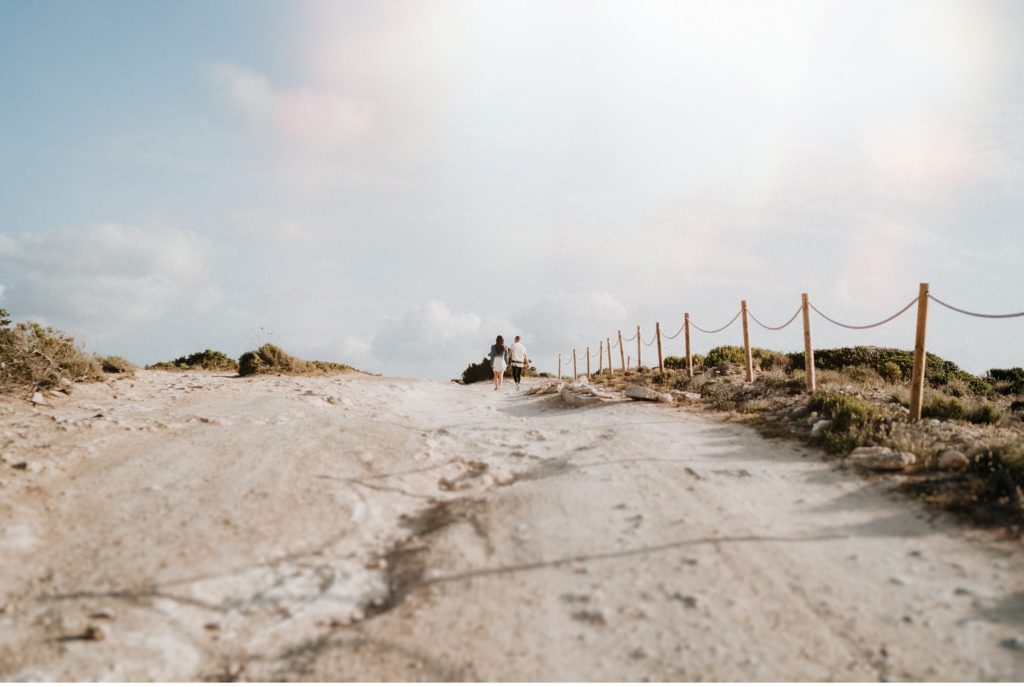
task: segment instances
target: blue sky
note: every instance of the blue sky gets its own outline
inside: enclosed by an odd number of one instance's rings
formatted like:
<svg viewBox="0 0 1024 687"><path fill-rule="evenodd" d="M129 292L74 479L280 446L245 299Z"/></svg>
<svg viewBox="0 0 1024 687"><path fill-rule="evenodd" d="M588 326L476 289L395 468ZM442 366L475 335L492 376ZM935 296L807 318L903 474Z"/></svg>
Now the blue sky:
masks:
<svg viewBox="0 0 1024 687"><path fill-rule="evenodd" d="M788 318L805 290L826 313L854 323L876 320L903 306L925 280L941 298L972 309L996 312L1024 310L1020 273L1024 242L1024 5L1012 2L420 2L0 2L0 307L72 332L91 349L148 363L212 346L236 355L271 338L298 355L343 361L384 373L447 378L482 356L495 334L523 334L542 367L553 368L555 354L658 319L674 331L685 309L707 327L725 323L744 297L769 325ZM971 321L933 309L929 349L974 370L1022 364L1022 321ZM863 335L814 322L817 345L912 345L913 317ZM797 328L771 334L754 328L754 345L793 351L801 346ZM739 341L739 329L694 340L698 350Z"/></svg>

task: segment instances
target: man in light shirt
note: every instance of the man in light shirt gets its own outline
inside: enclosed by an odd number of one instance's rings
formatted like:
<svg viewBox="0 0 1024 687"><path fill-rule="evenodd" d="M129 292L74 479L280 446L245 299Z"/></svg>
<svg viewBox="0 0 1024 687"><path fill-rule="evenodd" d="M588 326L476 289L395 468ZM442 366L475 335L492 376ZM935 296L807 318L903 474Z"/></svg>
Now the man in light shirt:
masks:
<svg viewBox="0 0 1024 687"><path fill-rule="evenodd" d="M521 343L520 336L516 336L514 342L509 348L509 355L513 378L517 391L519 388L524 367L529 364L528 354L525 346Z"/></svg>

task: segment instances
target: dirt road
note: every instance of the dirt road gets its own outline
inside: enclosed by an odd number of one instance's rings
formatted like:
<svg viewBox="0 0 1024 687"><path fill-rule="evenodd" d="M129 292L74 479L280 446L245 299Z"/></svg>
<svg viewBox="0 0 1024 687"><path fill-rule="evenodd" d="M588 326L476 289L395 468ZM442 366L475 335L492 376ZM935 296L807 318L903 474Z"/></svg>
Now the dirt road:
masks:
<svg viewBox="0 0 1024 687"><path fill-rule="evenodd" d="M48 406L0 400L0 678L56 680L325 679L338 680L1024 680L1024 555L1019 544L957 526L889 492L889 486L834 469L808 448L763 440L749 430L674 408L630 402L569 409L555 399L433 382L368 377L239 379L213 374L140 372L136 378L82 388Z"/></svg>

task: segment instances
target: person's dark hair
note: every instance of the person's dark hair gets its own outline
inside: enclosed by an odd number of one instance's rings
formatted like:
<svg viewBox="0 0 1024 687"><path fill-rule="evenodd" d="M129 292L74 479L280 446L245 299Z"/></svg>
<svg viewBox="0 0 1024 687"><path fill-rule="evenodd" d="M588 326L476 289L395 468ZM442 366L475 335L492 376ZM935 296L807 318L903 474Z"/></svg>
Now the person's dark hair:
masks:
<svg viewBox="0 0 1024 687"><path fill-rule="evenodd" d="M503 353L505 349L503 336L499 335L498 334L495 345L499 352Z"/></svg>

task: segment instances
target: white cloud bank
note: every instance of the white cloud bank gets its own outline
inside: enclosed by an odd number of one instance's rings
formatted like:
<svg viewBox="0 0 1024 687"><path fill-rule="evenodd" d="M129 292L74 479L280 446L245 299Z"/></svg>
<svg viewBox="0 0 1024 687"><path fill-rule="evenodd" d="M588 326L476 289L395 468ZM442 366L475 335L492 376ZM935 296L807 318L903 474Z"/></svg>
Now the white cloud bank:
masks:
<svg viewBox="0 0 1024 687"><path fill-rule="evenodd" d="M0 266L7 280L6 294L10 309L20 319L37 319L87 336L93 341L124 333L130 328L176 316L183 317L207 313L222 301L220 290L209 281L209 249L199 235L173 227L144 228L114 224L100 224L85 228L66 228L14 237L0 233Z"/></svg>

